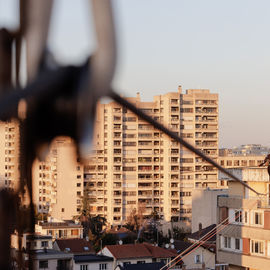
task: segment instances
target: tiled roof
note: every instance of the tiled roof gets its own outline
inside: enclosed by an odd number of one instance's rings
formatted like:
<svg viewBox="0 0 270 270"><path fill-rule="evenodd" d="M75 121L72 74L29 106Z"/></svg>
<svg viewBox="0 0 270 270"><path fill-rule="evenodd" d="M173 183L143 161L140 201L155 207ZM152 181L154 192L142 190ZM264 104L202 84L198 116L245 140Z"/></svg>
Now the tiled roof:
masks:
<svg viewBox="0 0 270 270"><path fill-rule="evenodd" d="M206 241L209 242L215 242L216 240L216 233L215 235L216 229L214 230L213 229L216 227L216 224L213 224L205 228L200 231L197 231L193 233L188 236L189 239L198 240L202 238L204 236L211 231L213 230L213 232L214 234L211 238ZM205 240L207 238L206 236ZM212 233L211 234L212 236Z"/></svg>
<svg viewBox="0 0 270 270"><path fill-rule="evenodd" d="M90 242L80 238L76 238L74 239L59 239L55 240L60 250L63 251L77 254L80 253L95 253L95 252Z"/></svg>
<svg viewBox="0 0 270 270"><path fill-rule="evenodd" d="M172 249L165 249L158 246L154 246L150 244L146 243L142 244L146 246L146 247L151 253L154 258L169 258L177 256L177 254L176 250Z"/></svg>
<svg viewBox="0 0 270 270"><path fill-rule="evenodd" d="M114 245L110 245L106 246L112 254L116 259L133 258L169 258L177 256L176 251L168 250L160 247L152 246L151 244L145 243L141 243L143 244L134 244Z"/></svg>

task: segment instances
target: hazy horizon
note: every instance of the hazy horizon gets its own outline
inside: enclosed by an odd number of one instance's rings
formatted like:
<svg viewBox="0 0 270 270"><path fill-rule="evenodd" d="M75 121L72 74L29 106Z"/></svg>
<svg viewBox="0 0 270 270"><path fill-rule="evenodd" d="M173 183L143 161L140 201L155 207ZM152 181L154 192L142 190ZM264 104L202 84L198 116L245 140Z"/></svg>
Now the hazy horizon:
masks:
<svg viewBox="0 0 270 270"><path fill-rule="evenodd" d="M173 0L169 1L153 0L144 1L140 0L115 0L115 9L119 54L119 59L114 84L115 88L127 96L135 96L137 91L141 93L142 100L151 100L153 96L177 90L178 85L182 85L183 89L196 88L210 89L211 93L219 93L219 147L231 147L243 144L259 144L270 146L269 128L267 124L267 117L270 113L270 107L267 101L270 97L269 89L270 83L267 73L270 69L270 37L267 31L270 24L270 2L266 0L257 1L247 0L232 1L234 0L220 1L209 0L201 1L184 1ZM49 46L56 55L59 60L65 63L77 63L86 57L88 52L94 50L93 33L88 25L90 21L87 16L86 0L57 0L54 11L49 41ZM0 26L6 25L11 26L16 24L14 17L14 8L16 1L0 0Z"/></svg>

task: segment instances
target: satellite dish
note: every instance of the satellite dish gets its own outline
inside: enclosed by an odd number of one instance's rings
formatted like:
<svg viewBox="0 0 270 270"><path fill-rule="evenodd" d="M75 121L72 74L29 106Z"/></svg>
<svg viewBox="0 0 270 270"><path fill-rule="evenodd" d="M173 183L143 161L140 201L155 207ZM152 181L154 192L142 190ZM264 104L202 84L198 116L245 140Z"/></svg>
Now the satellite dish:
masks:
<svg viewBox="0 0 270 270"><path fill-rule="evenodd" d="M122 239L121 241L120 239L119 244L122 245L123 243Z"/></svg>
<svg viewBox="0 0 270 270"><path fill-rule="evenodd" d="M174 239L172 237L170 240L171 245L172 244L174 243Z"/></svg>
<svg viewBox="0 0 270 270"><path fill-rule="evenodd" d="M172 243L171 248L172 249L176 248L175 247Z"/></svg>
<svg viewBox="0 0 270 270"><path fill-rule="evenodd" d="M168 243L164 246L168 249L169 248L169 244Z"/></svg>

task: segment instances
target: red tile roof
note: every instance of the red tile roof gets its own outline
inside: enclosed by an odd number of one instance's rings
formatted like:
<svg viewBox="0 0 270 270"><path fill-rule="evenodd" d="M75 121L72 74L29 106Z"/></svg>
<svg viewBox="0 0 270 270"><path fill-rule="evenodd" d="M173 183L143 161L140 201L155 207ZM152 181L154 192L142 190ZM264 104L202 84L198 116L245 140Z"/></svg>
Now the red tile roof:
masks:
<svg viewBox="0 0 270 270"><path fill-rule="evenodd" d="M141 243L143 244L134 244L114 245L110 245L106 246L108 249L116 259L133 258L143 258L147 257L154 258L168 258L175 257L177 254L175 250L169 250L146 243Z"/></svg>
<svg viewBox="0 0 270 270"><path fill-rule="evenodd" d="M90 242L80 238L76 238L74 239L59 239L55 240L58 246L61 251L64 251L77 254L88 253L92 253L94 254L95 252Z"/></svg>

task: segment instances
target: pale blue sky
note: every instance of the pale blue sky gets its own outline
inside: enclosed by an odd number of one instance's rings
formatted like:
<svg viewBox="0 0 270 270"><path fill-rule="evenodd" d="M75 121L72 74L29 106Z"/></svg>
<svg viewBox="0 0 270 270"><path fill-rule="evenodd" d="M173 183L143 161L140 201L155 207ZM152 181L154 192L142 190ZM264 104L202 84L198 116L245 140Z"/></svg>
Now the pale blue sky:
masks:
<svg viewBox="0 0 270 270"><path fill-rule="evenodd" d="M270 75L270 1L265 0L137 0L114 0L119 50L119 58L117 71L114 82L115 87L128 96L134 96L137 91L141 92L142 98L150 101L153 95L161 94L171 91L175 91L180 83L184 89L191 88L207 88L220 95L220 147L229 147L247 143L259 143L270 146L270 128L267 120L270 115ZM87 25L89 20L87 12L88 0L56 0L50 37L49 45L63 62L78 62L83 59L89 50L93 50L94 46L92 30ZM0 25L7 24L12 24L12 4L16 0L0 0Z"/></svg>

